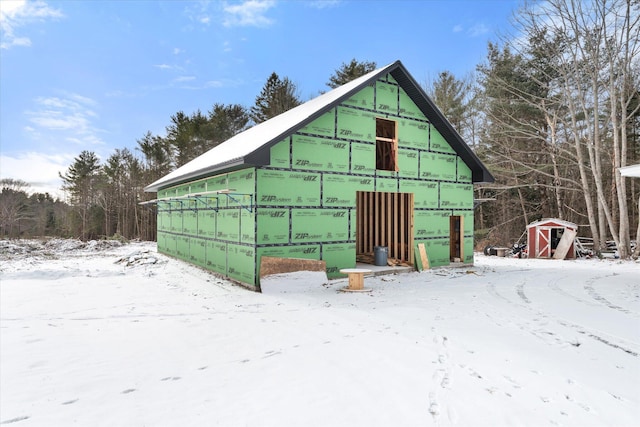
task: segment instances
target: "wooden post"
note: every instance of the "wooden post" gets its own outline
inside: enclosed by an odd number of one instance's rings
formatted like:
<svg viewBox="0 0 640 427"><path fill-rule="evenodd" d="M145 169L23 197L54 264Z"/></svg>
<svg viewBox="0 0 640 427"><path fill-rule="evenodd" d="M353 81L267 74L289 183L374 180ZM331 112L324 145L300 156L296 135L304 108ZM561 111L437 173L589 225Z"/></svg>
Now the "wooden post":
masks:
<svg viewBox="0 0 640 427"><path fill-rule="evenodd" d="M420 256L422 265L422 268L425 270L430 269L429 262L425 247L423 243L419 243L418 246Z"/></svg>

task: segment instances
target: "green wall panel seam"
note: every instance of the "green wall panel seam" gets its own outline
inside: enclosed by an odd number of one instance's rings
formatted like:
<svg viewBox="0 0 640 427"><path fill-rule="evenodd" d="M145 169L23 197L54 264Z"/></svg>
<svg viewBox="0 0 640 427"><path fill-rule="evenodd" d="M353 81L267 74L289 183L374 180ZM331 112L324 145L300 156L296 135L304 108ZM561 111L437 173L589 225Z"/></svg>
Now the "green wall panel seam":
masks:
<svg viewBox="0 0 640 427"><path fill-rule="evenodd" d="M380 111L376 109L372 109L361 107L355 106L344 103L336 106L336 112L338 107L347 108L376 114L381 116L386 115L390 117L401 119L412 120L417 122L426 123L431 125L431 123L428 119L424 119L398 114L397 112L394 114L387 111ZM376 99L374 94L374 100ZM375 87L374 92L375 94Z"/></svg>
<svg viewBox="0 0 640 427"><path fill-rule="evenodd" d="M259 244L255 245L255 249L264 248L287 247L291 246L294 247L314 245L321 245L342 244L346 244L355 243L355 240L338 240L334 241L310 242L301 242L285 243L263 244Z"/></svg>

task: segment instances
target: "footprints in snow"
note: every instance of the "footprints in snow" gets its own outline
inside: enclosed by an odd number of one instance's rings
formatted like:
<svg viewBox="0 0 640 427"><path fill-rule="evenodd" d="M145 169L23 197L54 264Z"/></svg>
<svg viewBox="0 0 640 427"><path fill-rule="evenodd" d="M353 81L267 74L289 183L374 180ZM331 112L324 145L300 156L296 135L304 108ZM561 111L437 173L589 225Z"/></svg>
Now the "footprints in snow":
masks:
<svg viewBox="0 0 640 427"><path fill-rule="evenodd" d="M448 342L448 337L436 334L433 339L434 343L438 345L438 357L433 363L437 365L432 377L435 383L440 388L429 392L429 404L428 411L436 421L442 413L438 399L439 392L447 393L451 384L452 378L451 364L449 363ZM455 411L452 407L447 407L446 414L450 422L455 422L457 417Z"/></svg>

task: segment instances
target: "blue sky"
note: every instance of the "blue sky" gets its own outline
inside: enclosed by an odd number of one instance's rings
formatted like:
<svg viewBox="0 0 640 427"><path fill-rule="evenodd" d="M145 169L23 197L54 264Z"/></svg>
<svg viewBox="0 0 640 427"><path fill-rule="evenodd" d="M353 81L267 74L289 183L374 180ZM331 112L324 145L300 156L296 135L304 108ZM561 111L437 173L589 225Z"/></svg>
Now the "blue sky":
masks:
<svg viewBox="0 0 640 427"><path fill-rule="evenodd" d="M28 1L0 0L0 177L25 180L33 191L48 191L60 196L58 172L63 172L82 150L93 151L103 160L119 148L135 149L137 140L148 131L161 135L175 112L208 111L214 103L251 105L272 71L296 83L304 101L326 90L329 76L345 61L375 61L380 67L399 59L420 83L435 77L439 71L449 70L461 78L485 58L487 43L509 30L509 18L519 5L519 0L461 0L367 1L363 0L289 1L252 0L246 1Z"/></svg>

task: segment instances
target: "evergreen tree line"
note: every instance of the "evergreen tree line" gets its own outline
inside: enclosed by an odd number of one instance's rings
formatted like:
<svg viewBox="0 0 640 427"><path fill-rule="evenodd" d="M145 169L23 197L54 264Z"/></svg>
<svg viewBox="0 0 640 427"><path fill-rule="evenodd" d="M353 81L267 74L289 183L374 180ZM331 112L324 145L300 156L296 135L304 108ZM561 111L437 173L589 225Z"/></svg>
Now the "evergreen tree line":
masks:
<svg viewBox="0 0 640 427"><path fill-rule="evenodd" d="M608 241L615 241L622 258L631 255L631 240L640 240L638 209L640 193L640 180L620 177L618 167L640 163L640 2L628 0L591 0L587 2L550 0L525 6L514 14L514 34L488 45L486 58L469 76L457 77L446 70L424 84L424 89L497 179L495 183L477 185L475 196L479 203L475 211L476 241L480 247L487 243L509 245L519 239L530 222L552 216L580 225L580 235L593 238L595 250L603 249ZM301 103L295 83L274 73L268 79L252 107L215 104L209 112L177 113L171 117L164 136L148 133L138 140L135 154L127 149L118 150L101 166L94 153L82 152L63 177L73 220L67 219L61 231L84 238L118 234L128 238L155 239L155 212L137 203L153 196L143 193L143 187L248 127L266 120ZM340 66L329 79L326 86L335 88L376 68L376 63L353 60ZM18 230L8 225L3 213L2 229L5 234Z"/></svg>
<svg viewBox="0 0 640 427"><path fill-rule="evenodd" d="M197 111L190 114L180 111L170 117L164 136L147 133L137 140L134 151L127 148L117 149L103 163L92 151L82 151L74 160L65 173L60 175L67 198L65 202L53 199L49 194L28 195L29 186L26 182L10 179L0 180L0 236L16 237L49 236L76 237L82 239L112 238L156 240L156 217L155 208L139 204L155 196L144 192L144 187L251 126L265 121L302 103L296 84L287 77L281 77L273 71L250 108L237 104L226 105L217 103L206 113ZM326 85L336 87L375 69L375 63L353 61L340 67Z"/></svg>

